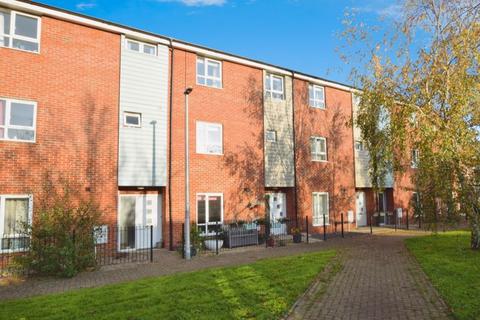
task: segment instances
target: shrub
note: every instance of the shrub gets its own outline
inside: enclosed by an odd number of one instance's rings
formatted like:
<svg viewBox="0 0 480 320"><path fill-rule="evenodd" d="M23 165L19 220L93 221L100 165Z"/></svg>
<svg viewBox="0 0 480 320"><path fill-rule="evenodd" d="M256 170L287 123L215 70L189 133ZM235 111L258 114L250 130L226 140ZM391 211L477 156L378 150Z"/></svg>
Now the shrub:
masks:
<svg viewBox="0 0 480 320"><path fill-rule="evenodd" d="M65 277L73 277L79 272L95 266L95 244L93 234L94 227L100 224L101 211L90 201L85 202L81 201L76 205L70 201L67 194L54 202L50 205L37 211L33 223L25 227L27 233L31 238L28 250L25 255L16 257L14 263L27 272L40 275L51 275Z"/></svg>

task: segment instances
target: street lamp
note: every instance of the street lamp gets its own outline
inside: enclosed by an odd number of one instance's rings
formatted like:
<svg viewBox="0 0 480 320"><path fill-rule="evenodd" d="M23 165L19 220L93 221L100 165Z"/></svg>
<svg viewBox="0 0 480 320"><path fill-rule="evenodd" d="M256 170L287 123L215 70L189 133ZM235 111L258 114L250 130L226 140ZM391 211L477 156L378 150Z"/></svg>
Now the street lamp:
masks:
<svg viewBox="0 0 480 320"><path fill-rule="evenodd" d="M185 259L189 260L191 259L190 244L190 204L189 181L189 96L193 89L192 87L188 87L184 92L185 98L185 213L184 234L185 238L184 241L185 245L184 250Z"/></svg>

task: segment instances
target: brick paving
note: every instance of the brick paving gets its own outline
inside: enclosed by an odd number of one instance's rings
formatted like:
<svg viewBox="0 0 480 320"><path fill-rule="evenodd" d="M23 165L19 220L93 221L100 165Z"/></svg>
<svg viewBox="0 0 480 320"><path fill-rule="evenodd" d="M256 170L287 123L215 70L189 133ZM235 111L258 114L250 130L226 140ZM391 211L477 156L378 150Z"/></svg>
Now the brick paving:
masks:
<svg viewBox="0 0 480 320"><path fill-rule="evenodd" d="M406 237L418 234L418 232L384 230L375 230L375 235L356 238L352 241L342 243L341 258L343 267L333 278L327 287L323 278L316 281L294 307L288 319L416 319L449 319L448 309L419 266L412 256L408 253L403 241Z"/></svg>

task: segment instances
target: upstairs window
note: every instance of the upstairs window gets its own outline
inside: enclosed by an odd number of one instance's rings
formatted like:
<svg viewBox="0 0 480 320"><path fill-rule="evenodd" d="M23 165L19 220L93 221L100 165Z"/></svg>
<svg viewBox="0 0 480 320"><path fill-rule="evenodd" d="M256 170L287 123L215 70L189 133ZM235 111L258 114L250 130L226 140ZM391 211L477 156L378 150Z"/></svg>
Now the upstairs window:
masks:
<svg viewBox="0 0 480 320"><path fill-rule="evenodd" d="M313 226L320 226L329 225L329 198L327 192L315 192L312 194L313 200L312 202L313 206ZM324 223L325 220L325 225Z"/></svg>
<svg viewBox="0 0 480 320"><path fill-rule="evenodd" d="M129 50L137 52L155 56L156 54L156 46L154 45L141 42L135 40L127 39L126 42L126 46Z"/></svg>
<svg viewBox="0 0 480 320"><path fill-rule="evenodd" d="M358 151L364 151L365 149L364 145L362 141L356 141L355 144L355 149Z"/></svg>
<svg viewBox="0 0 480 320"><path fill-rule="evenodd" d="M36 103L32 102L6 99L0 98L0 140L35 141L35 129L36 107Z"/></svg>
<svg viewBox="0 0 480 320"><path fill-rule="evenodd" d="M222 87L222 62L203 57L197 57L197 84L211 87L220 88Z"/></svg>
<svg viewBox="0 0 480 320"><path fill-rule="evenodd" d="M124 112L124 126L131 127L136 127L140 128L142 125L142 118L140 113L128 112Z"/></svg>
<svg viewBox="0 0 480 320"><path fill-rule="evenodd" d="M327 145L326 138L322 137L311 137L311 151L312 161L327 161Z"/></svg>
<svg viewBox="0 0 480 320"><path fill-rule="evenodd" d="M324 87L316 85L310 84L309 87L309 105L312 107L316 108L325 109L325 96Z"/></svg>
<svg viewBox="0 0 480 320"><path fill-rule="evenodd" d="M197 122L196 127L196 149L197 153L206 154L215 154L219 155L223 154L223 147L222 126L221 124L215 123Z"/></svg>
<svg viewBox="0 0 480 320"><path fill-rule="evenodd" d="M266 94L267 98L282 100L285 98L284 89L284 79L283 77L267 73L265 81Z"/></svg>
<svg viewBox="0 0 480 320"><path fill-rule="evenodd" d="M411 166L412 168L416 168L418 167L419 157L419 151L417 149L413 149L411 153Z"/></svg>
<svg viewBox="0 0 480 320"><path fill-rule="evenodd" d="M0 46L34 52L39 52L40 40L40 18L26 14L13 11L9 11L4 9L0 9Z"/></svg>
<svg viewBox="0 0 480 320"><path fill-rule="evenodd" d="M275 130L267 130L266 133L266 141L269 142L276 142L277 140L277 135Z"/></svg>

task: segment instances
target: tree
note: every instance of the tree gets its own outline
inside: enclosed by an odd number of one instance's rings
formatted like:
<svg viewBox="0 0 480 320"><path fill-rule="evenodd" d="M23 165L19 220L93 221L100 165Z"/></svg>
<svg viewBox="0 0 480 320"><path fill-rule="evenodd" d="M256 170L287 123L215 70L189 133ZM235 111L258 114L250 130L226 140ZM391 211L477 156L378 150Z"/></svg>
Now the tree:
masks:
<svg viewBox="0 0 480 320"><path fill-rule="evenodd" d="M359 20L358 12L348 12L345 21L345 29L341 34L345 42L343 56L351 60L357 58L358 65L352 69L352 79L360 89L356 124L361 130L364 142L371 155L370 159L372 184L378 186L378 178L390 168L397 174L402 174L410 164L410 153L415 149L418 156L413 180L415 187L420 193L424 217L436 227L440 219L444 222L455 221L461 213L467 215L472 234L471 249L480 249L480 190L478 181L480 161L480 0L404 0L398 10L401 14L393 21L372 27ZM386 32L381 28L390 25Z"/></svg>

